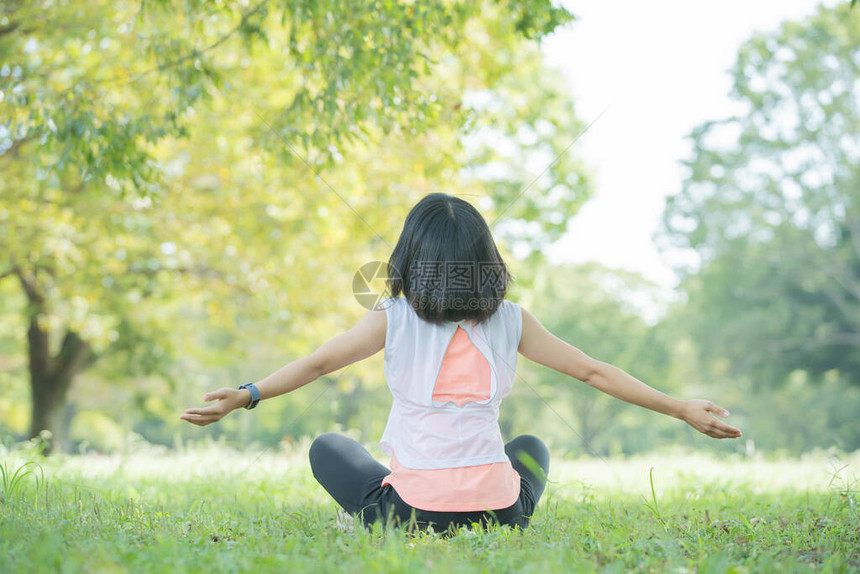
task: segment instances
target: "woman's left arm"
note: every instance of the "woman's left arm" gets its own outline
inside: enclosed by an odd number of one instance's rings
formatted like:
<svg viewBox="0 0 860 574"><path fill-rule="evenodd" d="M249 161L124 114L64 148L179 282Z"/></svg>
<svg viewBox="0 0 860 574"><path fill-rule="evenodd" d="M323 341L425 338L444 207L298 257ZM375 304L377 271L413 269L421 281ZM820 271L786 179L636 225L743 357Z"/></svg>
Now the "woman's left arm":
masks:
<svg viewBox="0 0 860 574"><path fill-rule="evenodd" d="M529 359L584 382L597 389L621 400L683 420L704 434L716 438L739 438L742 431L715 418L714 414L725 417L729 412L706 399L680 400L667 395L653 388L613 365L594 359L579 349L552 335L530 312L522 308L523 326L519 352Z"/></svg>
<svg viewBox="0 0 860 574"><path fill-rule="evenodd" d="M260 400L266 399L287 393L297 389L324 375L371 356L384 348L387 324L386 314L384 310L370 310L351 329L329 340L308 356L293 361L254 384L260 392ZM204 395L203 400L207 402L217 400L215 404L205 407L187 409L179 418L199 426L204 426L217 421L233 410L249 405L252 394L246 389L222 388Z"/></svg>

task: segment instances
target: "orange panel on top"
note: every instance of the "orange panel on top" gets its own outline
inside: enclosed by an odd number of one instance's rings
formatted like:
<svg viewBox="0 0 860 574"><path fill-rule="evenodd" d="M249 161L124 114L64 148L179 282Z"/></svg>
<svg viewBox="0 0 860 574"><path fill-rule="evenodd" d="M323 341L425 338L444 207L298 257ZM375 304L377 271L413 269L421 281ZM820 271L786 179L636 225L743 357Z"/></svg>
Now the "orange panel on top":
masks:
<svg viewBox="0 0 860 574"><path fill-rule="evenodd" d="M459 408L471 401L485 401L490 398L491 386L491 367L488 361L474 345L465 330L458 326L456 331L449 344L443 359L432 397L434 401L443 402L454 402Z"/></svg>

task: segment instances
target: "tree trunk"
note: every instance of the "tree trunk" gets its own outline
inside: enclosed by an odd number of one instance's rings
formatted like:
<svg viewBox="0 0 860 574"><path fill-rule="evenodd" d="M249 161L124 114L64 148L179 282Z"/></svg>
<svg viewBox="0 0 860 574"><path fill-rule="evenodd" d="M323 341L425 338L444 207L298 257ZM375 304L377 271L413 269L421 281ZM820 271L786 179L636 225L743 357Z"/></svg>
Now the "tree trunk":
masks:
<svg viewBox="0 0 860 574"><path fill-rule="evenodd" d="M29 320L28 333L28 353L32 402L30 438L43 437L45 444L45 453L63 452L68 449L68 434L69 422L66 416L67 396L74 376L92 364L95 358L88 343L72 330L67 330L57 355L52 356L50 349L50 335L45 325L39 323L47 314L46 300L38 284L37 275L38 269L34 267L29 274L17 264L9 273L14 273L18 277L29 304L26 312ZM43 430L50 433L43 436Z"/></svg>
<svg viewBox="0 0 860 574"><path fill-rule="evenodd" d="M37 378L31 374L32 412L30 430L30 438L41 437L45 443L45 453L67 452L69 445L65 423L65 411L67 403L67 386L65 390L51 378Z"/></svg>
<svg viewBox="0 0 860 574"><path fill-rule="evenodd" d="M67 452L69 445L66 413L68 392L74 377L92 363L93 357L89 345L73 331L67 331L59 351L54 357L50 355L48 332L39 325L38 314L34 314L31 318L28 333L31 385L32 409L30 431L30 438L42 437L45 442L45 454ZM49 431L49 435L43 432Z"/></svg>

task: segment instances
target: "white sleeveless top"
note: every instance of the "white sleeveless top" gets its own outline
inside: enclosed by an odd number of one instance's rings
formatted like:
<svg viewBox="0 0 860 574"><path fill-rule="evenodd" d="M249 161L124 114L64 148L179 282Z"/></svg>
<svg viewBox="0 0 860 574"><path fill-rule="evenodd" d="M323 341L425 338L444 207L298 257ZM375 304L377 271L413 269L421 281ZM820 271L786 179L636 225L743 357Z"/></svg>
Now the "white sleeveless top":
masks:
<svg viewBox="0 0 860 574"><path fill-rule="evenodd" d="M436 325L421 319L405 298L385 300L387 319L384 368L386 380L393 396L393 404L380 444L381 449L389 455L396 453L396 458L403 466L414 469L446 469L508 461L498 423L499 405L512 389L522 328L522 318L520 306L505 300L489 319L479 324L469 320ZM448 402L433 401L433 393L446 351L459 326L464 330L473 345L490 365L490 391L488 400L468 402L461 406Z"/></svg>

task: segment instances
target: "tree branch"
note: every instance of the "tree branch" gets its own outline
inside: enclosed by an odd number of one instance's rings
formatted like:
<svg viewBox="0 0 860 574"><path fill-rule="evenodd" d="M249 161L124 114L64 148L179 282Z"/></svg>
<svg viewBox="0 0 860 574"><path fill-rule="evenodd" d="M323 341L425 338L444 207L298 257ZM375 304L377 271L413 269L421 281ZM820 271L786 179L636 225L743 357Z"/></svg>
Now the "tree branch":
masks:
<svg viewBox="0 0 860 574"><path fill-rule="evenodd" d="M60 350L55 359L53 373L58 376L64 382L70 381L72 377L94 361L95 356L92 352L90 345L85 341L74 331L68 330L63 339Z"/></svg>
<svg viewBox="0 0 860 574"><path fill-rule="evenodd" d="M18 139L14 140L12 144L0 157L6 157L10 158L14 157L18 157L18 153L21 147L25 144L35 139L35 136L28 136Z"/></svg>
<svg viewBox="0 0 860 574"><path fill-rule="evenodd" d="M856 309L852 309L845 297L836 289L829 285L826 285L823 289L824 293L831 301L842 313L846 320L856 329L860 332L860 317L858 314Z"/></svg>
<svg viewBox="0 0 860 574"><path fill-rule="evenodd" d="M804 338L794 338L768 341L765 343L779 352L801 347L812 347L845 346L860 347L860 333L847 333L843 332L830 334L819 338L812 337Z"/></svg>
<svg viewBox="0 0 860 574"><path fill-rule="evenodd" d="M268 0L262 0L249 10L243 14L238 24L214 42L202 48L193 50L191 53L176 59L158 65L142 72L129 80L129 83L133 83L152 73L172 68L217 48L245 26L248 20L268 4Z"/></svg>
<svg viewBox="0 0 860 574"><path fill-rule="evenodd" d="M24 291L30 303L41 306L44 302L44 297L39 293L35 283L35 278L27 278L19 267L15 266L12 270L18 277Z"/></svg>
<svg viewBox="0 0 860 574"><path fill-rule="evenodd" d="M852 298L860 302L860 283L849 268L847 270L844 263L836 261L835 257L830 256L818 249L816 254L805 249L806 259L812 267L819 269L841 286Z"/></svg>
<svg viewBox="0 0 860 574"><path fill-rule="evenodd" d="M190 267L181 267L173 268L159 267L155 269L138 267L131 267L127 268L126 272L147 276L152 276L160 272L175 273L183 275L191 275L197 277L212 279L216 279L225 283L231 287L246 294L253 294L251 290L237 283L230 283L226 278L224 272L204 266L194 266Z"/></svg>
<svg viewBox="0 0 860 574"><path fill-rule="evenodd" d="M4 26L0 26L0 38L9 34L10 34L20 27L20 23L16 22L13 22Z"/></svg>
<svg viewBox="0 0 860 574"><path fill-rule="evenodd" d="M28 343L28 355L30 371L34 382L41 381L52 372L52 364L49 349L49 333L39 325L39 316L43 313L44 298L38 291L35 284L35 278L27 278L21 269L16 265L9 272L17 276L29 302L28 316L29 322L27 333Z"/></svg>
<svg viewBox="0 0 860 574"><path fill-rule="evenodd" d="M17 271L17 267L13 266L8 270L0 274L0 280L2 280L9 276L16 274Z"/></svg>

